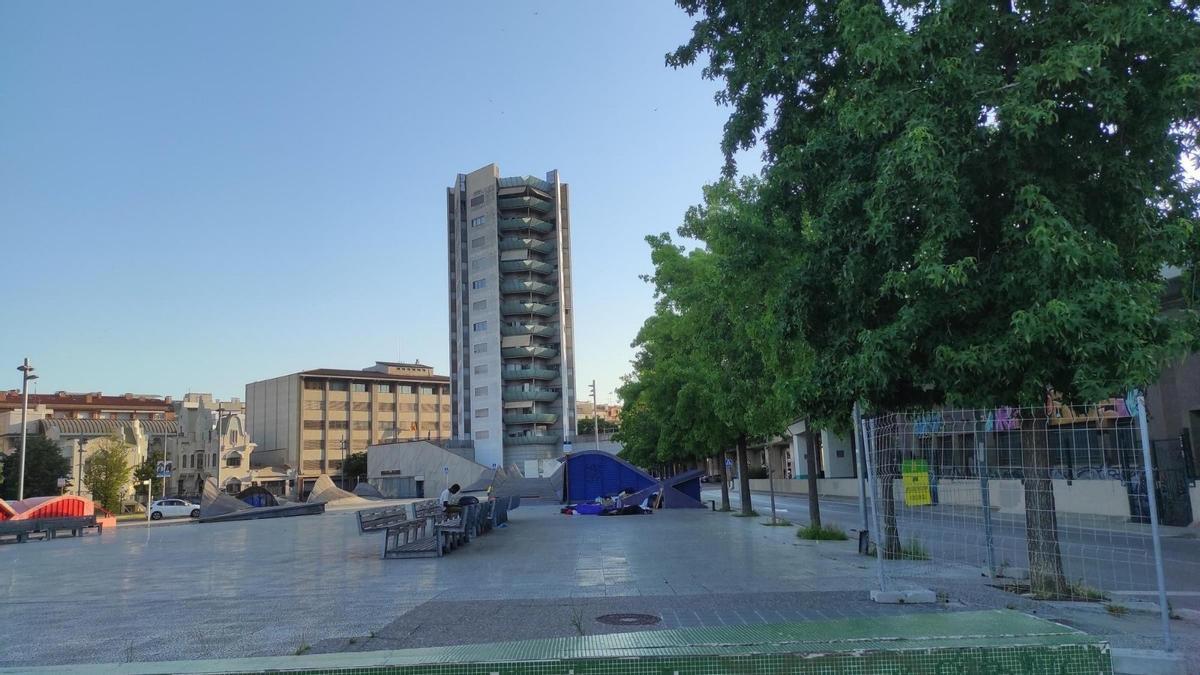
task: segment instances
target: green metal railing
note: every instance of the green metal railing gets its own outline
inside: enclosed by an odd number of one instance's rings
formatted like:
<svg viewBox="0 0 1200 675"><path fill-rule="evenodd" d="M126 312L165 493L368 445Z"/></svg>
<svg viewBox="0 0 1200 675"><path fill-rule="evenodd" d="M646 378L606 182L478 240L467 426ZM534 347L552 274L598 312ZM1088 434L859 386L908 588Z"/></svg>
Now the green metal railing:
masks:
<svg viewBox="0 0 1200 675"><path fill-rule="evenodd" d="M545 304L533 302L503 302L501 305L501 314L507 316L532 315L545 316L553 316L557 314L558 308L554 305Z"/></svg>
<svg viewBox="0 0 1200 675"><path fill-rule="evenodd" d="M552 203L544 200L532 197L525 196L523 197L514 197L498 199L498 207L503 210L524 209L529 209L543 213L548 213L553 207Z"/></svg>
<svg viewBox="0 0 1200 675"><path fill-rule="evenodd" d="M546 368L522 368L520 369L506 369L502 371L502 378L509 381L518 380L553 380L559 378L559 371L554 369Z"/></svg>
<svg viewBox="0 0 1200 675"><path fill-rule="evenodd" d="M559 332L558 327L555 325L524 322L514 322L501 325L501 336L534 335L544 337L557 337Z"/></svg>
<svg viewBox="0 0 1200 675"><path fill-rule="evenodd" d="M505 424L552 424L557 421L558 416L552 413L514 413L510 414L505 414L502 419Z"/></svg>
<svg viewBox="0 0 1200 675"><path fill-rule="evenodd" d="M508 279L501 282L501 291L505 293L531 293L544 296L551 295L555 292L556 288L554 285L540 281L515 279Z"/></svg>
<svg viewBox="0 0 1200 675"><path fill-rule="evenodd" d="M531 272L536 274L545 275L552 274L555 270L554 265L543 261L526 258L519 260L506 260L500 262L500 271L506 273L512 273Z"/></svg>
<svg viewBox="0 0 1200 675"><path fill-rule="evenodd" d="M553 230L553 224L537 218L526 217L524 218L508 218L499 220L499 228L501 232L533 230L542 234L546 234Z"/></svg>
<svg viewBox="0 0 1200 675"><path fill-rule="evenodd" d="M537 346L521 346L517 347L512 347L502 348L501 353L504 358L542 358L546 359L553 358L558 355L558 351L549 347Z"/></svg>
<svg viewBox="0 0 1200 675"><path fill-rule="evenodd" d="M530 238L504 237L499 240L499 249L505 251L526 249L545 254L551 253L555 250L555 246L554 242Z"/></svg>
<svg viewBox="0 0 1200 675"><path fill-rule="evenodd" d="M503 391L503 401L531 401L548 402L556 400L560 397L559 392L548 389L525 389L517 387L506 387Z"/></svg>
<svg viewBox="0 0 1200 675"><path fill-rule="evenodd" d="M530 435L510 436L504 437L504 446L510 446L541 445L555 445L559 443L561 439L561 435L555 434L528 434Z"/></svg>

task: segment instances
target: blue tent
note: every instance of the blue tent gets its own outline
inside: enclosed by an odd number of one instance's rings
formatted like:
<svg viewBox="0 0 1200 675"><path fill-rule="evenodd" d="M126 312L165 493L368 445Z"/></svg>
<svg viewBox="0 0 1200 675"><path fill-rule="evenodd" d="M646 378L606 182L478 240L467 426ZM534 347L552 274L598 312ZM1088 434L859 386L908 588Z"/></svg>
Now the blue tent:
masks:
<svg viewBox="0 0 1200 675"><path fill-rule="evenodd" d="M588 450L573 453L561 460L565 462L564 472L565 499L570 502L590 501L599 497L615 495L624 490L639 492L649 489L656 491L659 486L659 482L642 470L611 454L595 450Z"/></svg>

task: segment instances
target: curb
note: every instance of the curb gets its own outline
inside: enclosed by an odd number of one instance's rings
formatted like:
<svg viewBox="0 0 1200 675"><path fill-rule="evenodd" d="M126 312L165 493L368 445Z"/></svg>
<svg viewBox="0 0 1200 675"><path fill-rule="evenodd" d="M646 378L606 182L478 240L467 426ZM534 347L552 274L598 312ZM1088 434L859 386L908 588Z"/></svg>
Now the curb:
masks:
<svg viewBox="0 0 1200 675"><path fill-rule="evenodd" d="M1178 652L1166 652L1159 650L1129 649L1121 649L1113 648L1111 652L1111 661L1114 675L1187 675L1187 667L1184 661L1183 655Z"/></svg>

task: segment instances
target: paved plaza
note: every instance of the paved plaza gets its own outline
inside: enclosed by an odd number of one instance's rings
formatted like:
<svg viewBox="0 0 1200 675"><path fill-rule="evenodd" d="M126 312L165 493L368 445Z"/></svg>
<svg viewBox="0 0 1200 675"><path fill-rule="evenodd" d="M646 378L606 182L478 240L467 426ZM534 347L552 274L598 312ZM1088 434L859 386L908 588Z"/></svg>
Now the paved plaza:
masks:
<svg viewBox="0 0 1200 675"><path fill-rule="evenodd" d="M380 560L382 533L359 537L353 510L332 510L322 515L273 520L168 526L124 526L104 535L0 547L3 570L0 614L7 636L0 644L0 666L15 666L257 656L405 648L665 628L681 628L943 612L1008 607L1029 611L1135 646L1154 646L1155 616L1136 612L1115 619L1101 610L1062 610L985 587L974 570L924 563L904 563L895 576L945 592L942 603L918 606L876 605L868 598L875 581L874 560L857 555L854 542L807 542L797 538L793 527L765 527L762 521L702 510L660 511L652 515L609 518L559 515L557 506L526 504L511 514L510 527L494 531L441 559ZM649 614L661 619L652 626L617 626L598 622L596 617L617 613ZM1195 648L1195 619L1179 623Z"/></svg>

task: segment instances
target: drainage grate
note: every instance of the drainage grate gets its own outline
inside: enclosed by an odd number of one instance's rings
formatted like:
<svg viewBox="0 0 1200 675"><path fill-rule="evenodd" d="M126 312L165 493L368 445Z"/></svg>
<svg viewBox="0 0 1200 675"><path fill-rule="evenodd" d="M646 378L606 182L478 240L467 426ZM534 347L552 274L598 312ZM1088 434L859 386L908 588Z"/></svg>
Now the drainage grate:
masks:
<svg viewBox="0 0 1200 675"><path fill-rule="evenodd" d="M616 614L609 614L596 617L596 621L604 624L620 626L638 626L653 625L661 622L661 617L647 614L625 613L620 613Z"/></svg>

